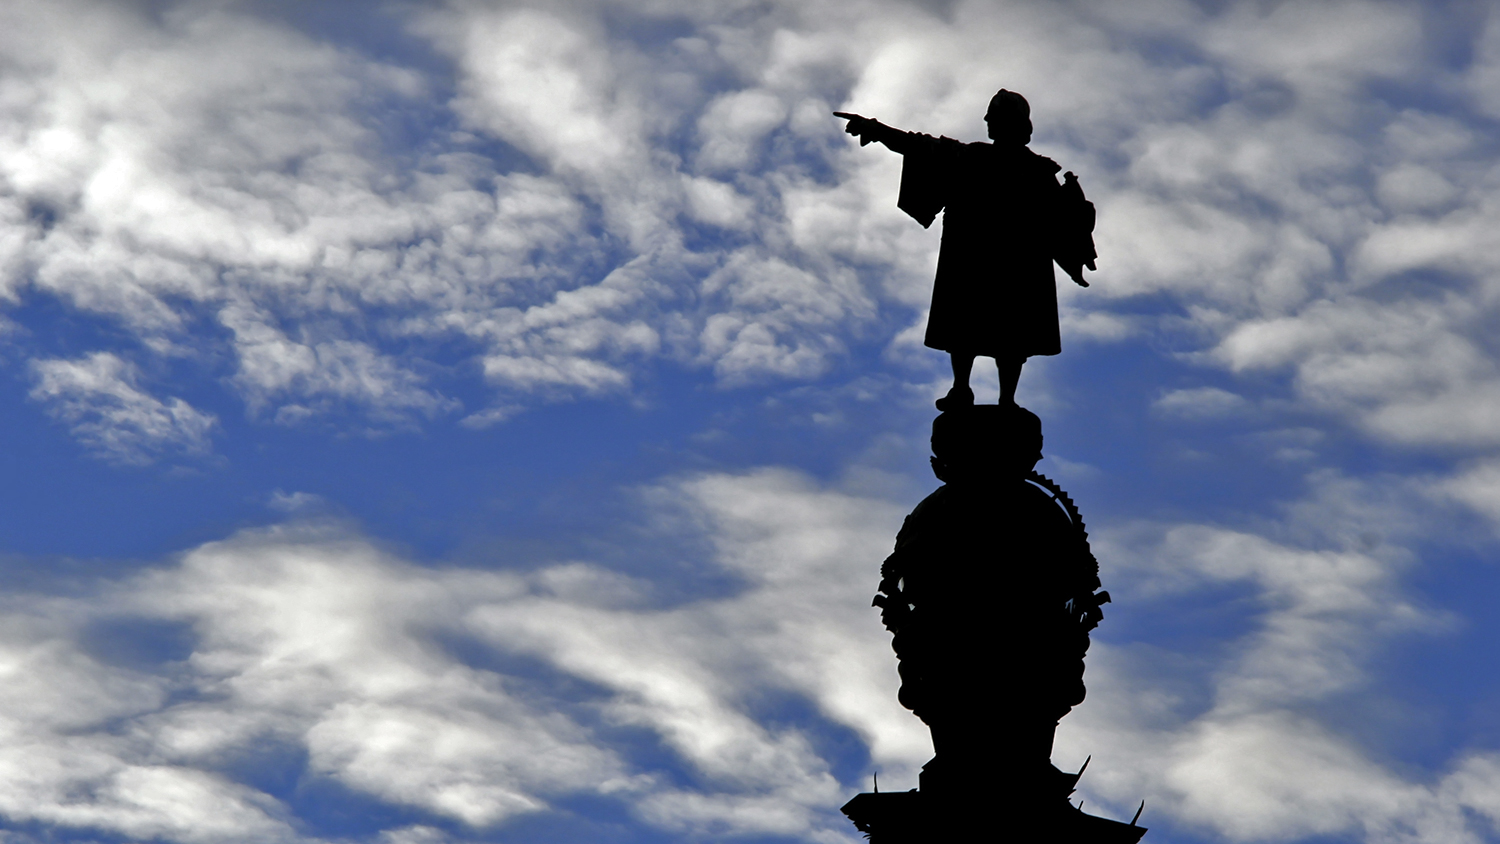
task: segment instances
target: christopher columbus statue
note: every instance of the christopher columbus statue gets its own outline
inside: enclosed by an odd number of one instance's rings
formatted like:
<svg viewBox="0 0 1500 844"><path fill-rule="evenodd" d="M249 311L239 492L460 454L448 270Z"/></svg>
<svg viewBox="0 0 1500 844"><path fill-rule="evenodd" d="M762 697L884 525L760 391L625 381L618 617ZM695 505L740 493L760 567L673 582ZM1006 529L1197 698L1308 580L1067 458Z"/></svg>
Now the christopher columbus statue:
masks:
<svg viewBox="0 0 1500 844"><path fill-rule="evenodd" d="M1056 180L1060 165L1028 149L1032 131L1029 104L1020 94L1001 89L991 101L985 118L991 143L969 143L895 129L870 118L838 111L834 114L849 121L845 131L860 138L861 146L877 140L905 157L898 206L927 228L941 210L946 212L925 344L950 354L954 379L952 390L937 403L940 410L956 409L974 402L968 381L975 356L993 356L999 368L1002 403L1013 403L1019 373L1028 356L1060 353L1057 298L1052 265L1054 261L1078 284L1087 286L1082 269L1094 270L1094 206L1086 200L1074 173L1066 173L1062 185Z"/></svg>
<svg viewBox="0 0 1500 844"><path fill-rule="evenodd" d="M944 483L909 514L882 569L876 604L892 637L901 683L898 700L930 727L935 757L923 767L916 790L857 794L841 809L872 844L984 841L1138 844L1146 829L1131 823L1085 814L1071 799L1083 771L1065 773L1050 761L1059 720L1084 700L1084 655L1107 600L1081 516L1067 493L1033 468L1042 457L1042 420L1014 403L1017 381L1027 357L1061 353L1054 262L1082 287L1084 269L1094 269L1094 210L1072 172L1058 180L1059 164L1028 149L1032 131L1028 103L1018 94L1002 89L990 102L986 118L991 143L968 143L894 129L864 116L835 112L863 145L877 140L905 157L898 206L926 227L946 212L925 344L950 354L955 383L939 403L931 439L933 472ZM977 406L968 384L975 356L994 357L1000 373L1001 401Z"/></svg>

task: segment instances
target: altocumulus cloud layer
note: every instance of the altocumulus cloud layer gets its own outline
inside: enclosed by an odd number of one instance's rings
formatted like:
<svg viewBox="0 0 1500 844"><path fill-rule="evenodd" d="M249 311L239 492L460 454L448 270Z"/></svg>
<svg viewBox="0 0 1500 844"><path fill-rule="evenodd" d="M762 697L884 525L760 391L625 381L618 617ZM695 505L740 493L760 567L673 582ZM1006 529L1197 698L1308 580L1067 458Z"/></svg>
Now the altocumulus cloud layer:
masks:
<svg viewBox="0 0 1500 844"><path fill-rule="evenodd" d="M934 238L908 225L889 202L898 160L846 144L828 111L848 107L937 133L973 134L973 105L1001 79L1037 100L1038 148L1087 173L1102 210L1101 252L1111 257L1108 282L1091 299L1066 299L1073 334L1109 339L1151 327L1111 306L1155 294L1173 297L1203 361L1239 373L1290 371L1293 397L1391 442L1493 445L1497 377L1481 336L1491 311L1489 250L1470 248L1495 226L1487 123L1500 113L1493 89L1500 30L1481 25L1463 64L1449 60L1420 9L1402 4L1321 4L1316 8L1229 6L1217 12L1167 2L1108 5L955 4L939 13L920 5L823 3L754 7L731 4L430 4L398 9L404 26L440 55L452 76L381 60L310 36L242 4L172 4L151 15L123 4L13 4L6 8L3 153L5 290L11 302L52 298L133 338L132 358L212 354L244 412L289 424L321 412L360 413L387 424L454 412L482 425L531 400L631 389L632 372L662 357L711 369L722 381L821 375L853 340L881 336L898 355L916 336L890 330L918 322ZM45 360L37 348L38 398L68 416L146 401L177 407L96 356ZM204 422L185 406L168 426L117 413L127 438L199 446ZM465 408L443 393L443 379L483 377L494 406Z"/></svg>
<svg viewBox="0 0 1500 844"><path fill-rule="evenodd" d="M1143 796L1179 839L1476 842L1500 832L1500 753L1477 732L1417 761L1370 737L1371 716L1350 701L1382 695L1382 655L1402 642L1439 640L1480 624L1412 587L1442 541L1492 550L1500 509L1500 375L1496 359L1500 17L1481 6L1380 3L661 3L400 3L378 11L384 40L255 3L9 3L0 8L0 256L7 361L33 402L91 454L119 466L208 466L229 422L375 433L504 427L535 407L592 397L631 402L642 383L669 371L721 388L828 386L834 412L857 415L861 355L919 385L935 376L919 341L936 241L893 208L899 159L849 143L828 112L849 109L936 134L977 139L983 102L1002 84L1033 101L1037 149L1079 172L1100 210L1098 284L1061 293L1068 356L1154 355L1181 375L1144 396L1102 381L1094 409L1117 419L1139 405L1164 452L1191 463L1230 447L1198 432L1239 419L1235 442L1303 480L1301 497L1268 514L1144 507L1095 531L1121 610L1201 621L1193 638L1107 624L1090 658L1090 699L1059 734L1059 762L1097 754L1083 796L1123 813ZM668 572L621 574L596 561L432 567L338 525L304 522L238 533L136 574L27 589L7 597L0 811L17 831L187 841L381 837L394 843L506 835L528 819L571 816L590 840L751 836L781 840L854 841L834 809L874 767L906 783L929 751L918 724L894 705L894 669L868 600L874 568L910 501L857 470L831 484L788 468L743 467L660 479L635 499L638 521L702 544L694 564L730 586L685 598ZM377 819L351 833L310 809L306 783L324 783ZM1062 427L1077 400L1039 369L1022 387ZM1058 461L1086 489L1098 467ZM914 422L930 412L888 390Z"/></svg>
<svg viewBox="0 0 1500 844"><path fill-rule="evenodd" d="M331 524L305 523L245 533L195 549L173 563L77 596L11 596L3 636L5 675L0 809L11 821L77 827L127 836L185 841L298 840L307 830L277 796L245 783L280 753L316 777L384 803L478 830L582 792L623 802L638 821L666 832L805 835L814 840L845 840L842 817L831 811L843 792L804 725L760 722L751 714L774 694L804 697L816 708L810 722L836 724L869 744L877 758L911 775L929 751L922 730L894 701L894 673L861 575L900 520L895 507L813 488L790 472L768 471L752 475L697 477L643 492L659 521L697 525L713 539L708 566L743 578L734 596L670 605L650 585L580 561L556 564L525 573L418 568ZM144 631L179 640L162 658L128 645ZM648 762L650 753L676 756L686 776L677 782ZM547 680L552 673L585 683L587 692ZM406 834L443 837L438 829L417 825ZM537 660L548 670L505 670Z"/></svg>
<svg viewBox="0 0 1500 844"><path fill-rule="evenodd" d="M895 704L895 675L880 626L869 610L867 575L902 515L892 504L822 488L785 469L681 478L640 492L642 522L705 540L704 568L736 578L733 594L687 601L664 600L652 583L578 560L515 572L416 566L333 523L309 521L250 531L194 549L167 565L61 594L10 594L0 648L5 669L0 807L10 821L175 841L301 840L321 833L300 790L266 786L278 766L425 819L383 831L391 841L463 839L514 818L553 811L582 795L619 803L631 823L663 835L855 841L835 807L848 795L826 756L829 731L854 735L889 779L910 782L931 751L921 726ZM1058 757L1076 764L1089 752L1114 763L1092 779L1086 797L1117 807L1144 793L1179 822L1228 840L1281 840L1352 832L1368 841L1480 841L1470 819L1500 820L1500 751L1468 750L1435 782L1414 782L1384 767L1320 718L1315 705L1361 682L1363 664L1384 639L1451 623L1400 596L1393 548L1311 550L1228 529L1182 524L1116 530L1103 545L1134 602L1148 604L1215 584L1246 583L1266 606L1219 660L1193 665L1137 645L1099 644L1090 656L1090 699L1059 736ZM778 696L806 702L802 716L774 715ZM578 839L620 834L606 825ZM151 636L169 648L131 645Z"/></svg>

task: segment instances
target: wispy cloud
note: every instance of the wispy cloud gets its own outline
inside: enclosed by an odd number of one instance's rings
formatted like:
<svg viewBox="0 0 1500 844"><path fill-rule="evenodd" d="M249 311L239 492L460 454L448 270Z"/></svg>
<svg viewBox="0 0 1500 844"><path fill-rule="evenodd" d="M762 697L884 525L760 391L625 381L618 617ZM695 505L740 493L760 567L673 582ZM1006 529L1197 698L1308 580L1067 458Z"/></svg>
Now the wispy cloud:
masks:
<svg viewBox="0 0 1500 844"><path fill-rule="evenodd" d="M315 522L247 532L193 550L174 563L72 599L11 598L0 648L26 680L6 685L2 811L9 818L139 837L208 841L288 836L288 807L238 778L229 762L257 748L282 747L307 756L306 778L326 778L380 802L482 829L580 792L618 800L643 822L664 829L845 837L834 809L844 790L813 746L816 718L847 725L869 741L883 768L913 773L928 751L920 724L894 702L894 670L862 581L856 577L900 518L890 506L819 489L789 472L766 472L747 476L712 476L664 485L647 493L665 526L703 523L719 549L705 564L746 581L737 595L674 606L652 597L655 585L584 563L561 563L529 573L419 567L383 552L358 535ZM180 651L121 654L109 644L133 626L179 625L188 637ZM754 714L772 688L813 701L815 722L767 727ZM561 694L549 670L591 685L592 695ZM644 730L659 747L641 747L620 730Z"/></svg>
<svg viewBox="0 0 1500 844"><path fill-rule="evenodd" d="M107 352L97 352L76 360L37 360L30 364L36 382L29 396L45 405L48 413L67 424L75 436L96 455L120 464L143 465L163 456L207 454L211 449L211 435L217 423L215 415L199 411L180 398L159 399L138 388L139 371L135 365Z"/></svg>
<svg viewBox="0 0 1500 844"><path fill-rule="evenodd" d="M1228 391L1212 387L1170 390L1162 394L1153 404L1153 409L1164 415L1192 419L1222 418L1241 412L1248 404L1244 398Z"/></svg>

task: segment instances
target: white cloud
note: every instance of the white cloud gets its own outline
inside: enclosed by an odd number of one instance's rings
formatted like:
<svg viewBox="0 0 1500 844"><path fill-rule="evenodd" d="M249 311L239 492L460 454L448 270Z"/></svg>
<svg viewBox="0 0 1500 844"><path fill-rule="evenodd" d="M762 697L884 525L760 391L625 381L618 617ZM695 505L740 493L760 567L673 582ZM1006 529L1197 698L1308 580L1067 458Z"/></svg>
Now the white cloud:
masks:
<svg viewBox="0 0 1500 844"><path fill-rule="evenodd" d="M474 628L495 645L536 654L562 669L616 691L603 713L614 722L650 727L709 783L702 792L665 789L641 799L647 819L673 829L805 834L812 828L845 831L843 819L829 811L844 799L844 791L797 728L770 729L754 720L751 704L768 689L787 689L815 703L823 716L853 729L867 742L879 767L895 780L915 780L915 770L930 754L923 727L894 703L894 661L876 615L869 610L874 561L883 558L900 515L887 505L812 488L802 477L782 470L740 476L710 476L656 489L649 495L664 512L698 523L716 543L716 563L745 583L742 592L732 599L700 601L658 612L582 605L565 594L527 606L483 607L472 615Z"/></svg>
<svg viewBox="0 0 1500 844"><path fill-rule="evenodd" d="M1447 206L1460 195L1459 189L1443 175L1430 168L1413 164L1402 164L1380 175L1376 191L1382 203L1393 210L1400 212L1422 212L1440 210Z"/></svg>
<svg viewBox="0 0 1500 844"><path fill-rule="evenodd" d="M1467 92L1475 101L1481 112L1491 117L1500 116L1500 99L1496 93L1495 81L1500 80L1500 19L1491 14L1485 21L1478 41L1474 65L1466 75Z"/></svg>
<svg viewBox="0 0 1500 844"><path fill-rule="evenodd" d="M252 533L195 550L177 567L150 574L122 598L137 612L192 623L199 641L186 666L191 683L213 695L163 708L139 720L135 729L161 756L188 767L214 767L216 760L261 742L284 743L307 751L310 771L393 804L411 806L481 827L545 805L549 793L624 786L620 762L606 749L592 746L580 726L512 693L503 677L465 666L444 650L441 634L467 606L520 599L528 587L517 577L479 572L425 572L386 557L362 541L311 527Z"/></svg>
<svg viewBox="0 0 1500 844"><path fill-rule="evenodd" d="M143 465L163 455L199 455L211 451L210 437L218 421L214 415L199 411L180 398L172 397L162 401L138 388L139 371L135 365L107 352L97 352L76 360L37 360L30 364L36 382L29 397L45 404L50 415L69 425L74 435L96 455L120 464Z"/></svg>
<svg viewBox="0 0 1500 844"><path fill-rule="evenodd" d="M323 504L326 499L316 494L299 491L287 493L280 489L273 491L267 502L267 506L271 509L287 513L294 513L311 509Z"/></svg>
<svg viewBox="0 0 1500 844"><path fill-rule="evenodd" d="M1434 491L1444 497L1454 499L1471 508L1500 526L1500 463L1492 459L1479 462L1434 483Z"/></svg>
<svg viewBox="0 0 1500 844"><path fill-rule="evenodd" d="M1152 409L1161 414L1189 419L1204 419L1222 417L1242 412L1248 404L1244 398L1234 393L1214 387L1203 387L1168 391L1153 402Z"/></svg>
<svg viewBox="0 0 1500 844"><path fill-rule="evenodd" d="M0 734L6 749L0 771L0 811L12 820L64 827L107 829L128 836L194 842L287 839L294 835L270 798L209 771L167 763L135 736L110 730L110 725L147 716L167 702L173 684L167 676L150 676L109 665L80 650L77 637L83 624L111 614L108 598L89 605L29 595L7 599L0 663L6 676Z"/></svg>
<svg viewBox="0 0 1500 844"><path fill-rule="evenodd" d="M1416 767L1390 761L1390 749L1363 724L1362 704L1381 706L1386 644L1413 635L1442 638L1473 622L1418 603L1403 576L1422 563L1404 546L1439 522L1427 484L1390 477L1361 481L1327 473L1308 476L1313 493L1285 508L1285 518L1262 526L1265 535L1207 525L1136 525L1095 532L1116 601L1139 614L1166 612L1200 620L1204 634L1183 639L1184 653L1150 642L1124 642L1110 638L1108 617L1089 659L1090 700L1065 722L1059 735L1059 753L1076 758L1095 753L1088 791L1121 809L1140 798L1203 834L1234 840L1293 840L1317 835L1348 836L1371 842L1417 841L1478 842L1494 830L1464 814L1488 804L1472 790L1493 754L1488 747L1458 748L1447 762ZM1214 635L1220 624L1236 632Z"/></svg>
<svg viewBox="0 0 1500 844"><path fill-rule="evenodd" d="M722 94L709 104L699 119L697 128L703 139L698 155L698 165L709 172L725 170L738 171L748 169L755 163L754 158L766 135L784 122L787 116L786 104L770 92L762 89L749 89Z"/></svg>
<svg viewBox="0 0 1500 844"><path fill-rule="evenodd" d="M1438 300L1407 303L1400 309L1351 298L1315 303L1296 316L1245 322L1225 337L1214 354L1234 370L1291 368L1297 393L1311 407L1345 413L1377 438L1404 443L1434 443L1484 447L1500 442L1492 419L1500 403L1500 375L1480 336L1471 336L1480 320L1473 303L1449 294Z"/></svg>
<svg viewBox="0 0 1500 844"><path fill-rule="evenodd" d="M1195 595L1206 582L1251 584L1254 609L1221 604L1222 611L1246 613L1249 629L1208 660L1193 662L1162 649L1105 641L1090 649L1090 699L1065 721L1059 735L1059 753L1065 757L1094 753L1097 761L1083 785L1093 798L1121 808L1140 797L1186 826L1236 842L1351 835L1367 841L1479 842L1486 826L1468 824L1464 810L1486 811L1491 802L1475 790L1494 762L1492 753L1459 754L1449 774L1412 782L1352 739L1336 701L1356 690L1366 691L1374 657L1390 637L1444 631L1450 620L1407 601L1398 579L1406 558L1397 547L1370 543L1369 531L1355 531L1366 550L1306 550L1242 532L1200 525L1181 525L1137 533L1105 532L1100 557L1124 567L1111 584L1117 600L1150 606L1167 595ZM1351 489L1330 489L1336 501L1303 502L1323 515L1317 521L1322 544L1343 533L1343 521L1329 517L1328 506L1353 507L1363 521L1381 520L1380 510L1347 499Z"/></svg>

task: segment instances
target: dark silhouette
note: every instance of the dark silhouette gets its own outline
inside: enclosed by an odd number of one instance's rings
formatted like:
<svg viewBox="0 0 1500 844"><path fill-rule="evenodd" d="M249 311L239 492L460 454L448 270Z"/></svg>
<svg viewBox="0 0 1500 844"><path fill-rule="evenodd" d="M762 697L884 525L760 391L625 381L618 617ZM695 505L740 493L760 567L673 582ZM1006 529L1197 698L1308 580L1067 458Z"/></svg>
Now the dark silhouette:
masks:
<svg viewBox="0 0 1500 844"><path fill-rule="evenodd" d="M878 844L972 838L1001 826L1021 840L1136 843L1145 829L1084 814L1068 801L1080 774L1064 774L1049 762L1057 721L1084 699L1083 658L1109 595L1102 590L1081 517L1067 494L1033 468L1042 455L1041 422L1035 415L1012 404L952 408L935 419L932 436L933 471L945 484L921 502L907 518L883 567L879 593L874 600L892 637L902 681L898 699L929 725L936 754L921 772L920 791L859 795L843 809Z"/></svg>
<svg viewBox="0 0 1500 844"><path fill-rule="evenodd" d="M1055 260L1079 285L1087 286L1082 268L1094 269L1094 209L1071 171L1058 185L1059 165L1027 148L1032 132L1029 105L1022 95L1001 89L991 101L985 118L992 143L968 143L895 129L868 117L835 111L835 115L849 120L845 131L860 138L861 146L877 140L905 157L898 206L926 227L944 210L944 224L925 345L950 353L955 385L937 405L942 411L974 402L968 381L975 356L995 357L1000 373L1002 403L1012 403L1022 366L1029 356L1060 353L1056 290L1052 265Z"/></svg>
<svg viewBox="0 0 1500 844"><path fill-rule="evenodd" d="M1147 830L1136 825L1140 812L1128 824L1086 814L1069 800L1083 771L1063 773L1050 762L1054 735L1060 719L1085 699L1084 658L1107 601L1081 516L1066 492L1035 470L1043 443L1040 419L1013 402L1020 372L1028 356L1060 354L1054 261L1079 285L1094 267L1094 210L1071 171L1058 184L1058 164L1027 149L1032 130L1027 101L1020 95L1003 89L991 100L986 118L991 143L969 143L898 130L857 114L835 112L863 145L877 140L905 157L898 206L927 227L941 210L945 220L925 344L950 353L955 380L932 427L932 468L944 485L923 500L907 518L883 567L876 605L892 635L901 681L898 700L928 724L936 754L922 769L917 790L856 795L842 810L876 844L905 844L996 839L1087 844L1136 844ZM1001 404L976 406L968 382L975 356L995 357L1001 377Z"/></svg>

